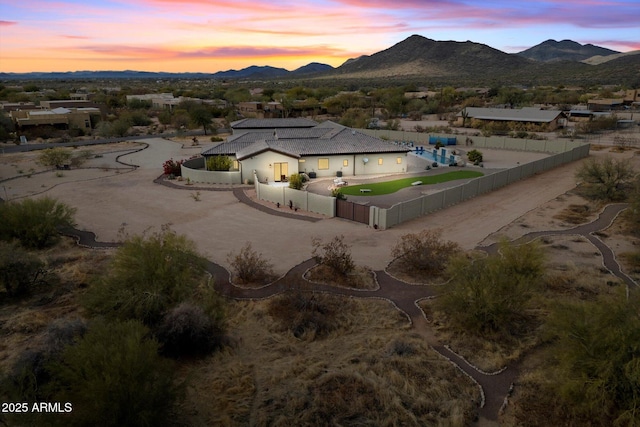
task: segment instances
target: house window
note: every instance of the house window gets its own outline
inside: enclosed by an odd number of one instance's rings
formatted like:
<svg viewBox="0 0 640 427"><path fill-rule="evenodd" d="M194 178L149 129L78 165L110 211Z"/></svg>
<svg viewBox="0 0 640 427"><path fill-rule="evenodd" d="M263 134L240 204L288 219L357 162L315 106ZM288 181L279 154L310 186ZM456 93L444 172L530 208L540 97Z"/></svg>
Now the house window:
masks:
<svg viewBox="0 0 640 427"><path fill-rule="evenodd" d="M396 160L397 164L402 164L402 157L397 157L397 158Z"/></svg>
<svg viewBox="0 0 640 427"><path fill-rule="evenodd" d="M348 167L348 159L344 159L346 160L343 160L343 167Z"/></svg>
<svg viewBox="0 0 640 427"><path fill-rule="evenodd" d="M299 159L298 162L301 163L305 163L306 161L306 159Z"/></svg>
<svg viewBox="0 0 640 427"><path fill-rule="evenodd" d="M237 170L239 169L239 162L237 160L233 160L233 165L232 169Z"/></svg>
<svg viewBox="0 0 640 427"><path fill-rule="evenodd" d="M383 158L379 158L378 161L378 165L383 165Z"/></svg>
<svg viewBox="0 0 640 427"><path fill-rule="evenodd" d="M322 158L318 159L318 169L321 170L325 170L329 169L329 159L327 158Z"/></svg>

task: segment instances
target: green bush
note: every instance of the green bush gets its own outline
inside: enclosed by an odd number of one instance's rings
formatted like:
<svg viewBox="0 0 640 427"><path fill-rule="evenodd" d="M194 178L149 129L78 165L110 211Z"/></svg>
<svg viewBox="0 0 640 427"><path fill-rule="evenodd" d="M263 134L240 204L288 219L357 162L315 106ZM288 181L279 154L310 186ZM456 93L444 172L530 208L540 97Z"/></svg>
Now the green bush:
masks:
<svg viewBox="0 0 640 427"><path fill-rule="evenodd" d="M547 359L552 373L547 376L553 388L552 392L567 409L568 414L576 419L575 425L597 425L632 426L640 425L640 333L640 299L637 292L630 293L629 300L622 291L620 294L595 301L557 304L553 308L547 324L547 331L551 340Z"/></svg>
<svg viewBox="0 0 640 427"><path fill-rule="evenodd" d="M576 173L576 178L583 181L583 187L588 197L595 199L610 201L617 201L626 199L627 190L637 175L628 159L613 159L608 156L601 159L590 158L583 163Z"/></svg>
<svg viewBox="0 0 640 427"><path fill-rule="evenodd" d="M75 345L68 346L61 356L60 362L50 365L50 371L54 378L55 390L52 397L53 401L73 403L73 411L68 414L56 414L60 423L69 426L154 426L169 425L169 416L178 395L173 376L174 371L171 363L158 355L159 344L149 336L149 330L139 322L132 321L91 324L88 331Z"/></svg>
<svg viewBox="0 0 640 427"><path fill-rule="evenodd" d="M28 294L43 276L45 272L43 262L37 257L27 252L20 248L5 242L0 242L0 286L4 288L7 296L11 297Z"/></svg>
<svg viewBox="0 0 640 427"><path fill-rule="evenodd" d="M127 238L123 244L115 253L108 274L101 283L89 289L84 300L85 305L91 312L121 319L137 319L149 326L155 326L168 311L183 302L192 298L200 292L206 294L214 291L208 289L205 284L207 279L204 270L205 260L196 252L194 243L183 236L178 235L167 227L163 227L162 231L148 235L138 235Z"/></svg>
<svg viewBox="0 0 640 427"><path fill-rule="evenodd" d="M27 199L17 202L0 203L0 240L10 241L16 238L24 247L41 249L55 243L59 227L74 226L73 217L75 213L74 209L52 198L46 197L38 199Z"/></svg>
<svg viewBox="0 0 640 427"><path fill-rule="evenodd" d="M52 167L61 166L69 163L72 157L72 153L69 149L58 147L53 148L49 148L40 152L37 162L41 165L46 166Z"/></svg>
<svg viewBox="0 0 640 427"><path fill-rule="evenodd" d="M483 154L479 151L474 149L468 152L467 155L468 160L473 163L479 163L483 162Z"/></svg>
<svg viewBox="0 0 640 427"><path fill-rule="evenodd" d="M289 188L300 190L303 188L303 176L300 174L292 174L289 178Z"/></svg>
<svg viewBox="0 0 640 427"><path fill-rule="evenodd" d="M229 171L233 164L231 157L220 155L216 156L211 156L207 158L206 162L207 170L212 171Z"/></svg>
<svg viewBox="0 0 640 427"><path fill-rule="evenodd" d="M442 295L435 300L437 308L444 313L453 328L473 333L494 334L496 338L512 336L526 332L528 322L527 309L534 292L540 285L540 280L544 270L544 255L538 244L530 243L517 246L504 242L500 246L501 254L493 255L486 258L471 260L465 257L455 257L449 264L447 274L452 278L448 285L443 288Z"/></svg>

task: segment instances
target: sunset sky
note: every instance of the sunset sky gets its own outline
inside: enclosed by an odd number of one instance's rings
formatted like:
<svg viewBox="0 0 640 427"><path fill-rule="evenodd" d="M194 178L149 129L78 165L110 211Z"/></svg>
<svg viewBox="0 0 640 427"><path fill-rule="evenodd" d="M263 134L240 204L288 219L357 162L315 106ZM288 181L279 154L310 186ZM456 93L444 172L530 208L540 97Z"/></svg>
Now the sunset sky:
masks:
<svg viewBox="0 0 640 427"><path fill-rule="evenodd" d="M269 65L292 70L314 61L338 66L350 58L383 50L415 33L436 40L475 41L511 53L521 51L549 39L570 39L583 44L590 43L622 52L640 49L640 0L556 0L552 1L396 0L126 0L91 1L83 0L0 0L0 72L103 70L127 70L182 72L211 72L244 68L251 65Z"/></svg>

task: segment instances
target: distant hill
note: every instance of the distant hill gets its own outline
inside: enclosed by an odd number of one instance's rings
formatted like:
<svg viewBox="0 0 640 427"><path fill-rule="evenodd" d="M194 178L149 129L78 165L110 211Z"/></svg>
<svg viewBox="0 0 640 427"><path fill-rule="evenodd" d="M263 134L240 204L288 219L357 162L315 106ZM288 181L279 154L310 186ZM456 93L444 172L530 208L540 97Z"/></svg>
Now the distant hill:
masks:
<svg viewBox="0 0 640 427"><path fill-rule="evenodd" d="M606 56L620 53L619 52L590 44L582 45L576 42L568 40L557 41L551 39L518 53L519 56L529 59L543 62L566 61L582 61L595 56Z"/></svg>
<svg viewBox="0 0 640 427"><path fill-rule="evenodd" d="M627 56L640 55L640 50L633 51L624 53L613 54L605 56L599 55L594 56L584 60L580 61L586 64L595 65L602 64L609 61Z"/></svg>
<svg viewBox="0 0 640 427"><path fill-rule="evenodd" d="M364 56L347 61L331 73L354 78L372 78L420 76L458 78L472 78L476 76L485 77L489 75L499 76L531 64L530 60L503 52L486 45L472 42L436 41L418 35L414 35L387 49L369 56Z"/></svg>
<svg viewBox="0 0 640 427"><path fill-rule="evenodd" d="M328 71L334 69L329 64L311 63L293 71L289 71L283 68L277 68L269 66L252 66L239 70L230 70L213 73L179 73L157 72L147 72L127 70L123 71L85 71L63 72L48 72L10 73L0 72L0 80L30 80L53 79L61 80L66 79L185 79L264 79L281 78L305 75Z"/></svg>
<svg viewBox="0 0 640 427"><path fill-rule="evenodd" d="M81 71L62 73L0 73L0 80L81 79L230 79L254 80L289 79L313 79L321 83L325 80L334 83L344 80L355 80L377 84L397 84L412 83L466 86L473 85L493 86L508 85L553 85L618 84L633 87L640 87L640 55L632 53L624 54L592 45L583 45L567 40L560 42L550 40L518 54L509 54L483 44L473 42L437 41L418 35L413 35L389 48L373 54L347 60L338 69L325 64L311 63L293 71L267 66L253 66L240 70L230 70L213 73L173 73L128 71ZM539 59L529 59L527 55L535 57L537 51ZM592 57L600 55L598 59Z"/></svg>

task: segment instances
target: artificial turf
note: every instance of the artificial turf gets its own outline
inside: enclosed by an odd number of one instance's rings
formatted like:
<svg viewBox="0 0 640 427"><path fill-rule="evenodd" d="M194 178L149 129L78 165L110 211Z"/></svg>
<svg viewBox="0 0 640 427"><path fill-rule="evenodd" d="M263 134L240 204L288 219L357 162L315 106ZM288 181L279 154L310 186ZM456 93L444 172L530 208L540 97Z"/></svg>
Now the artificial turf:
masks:
<svg viewBox="0 0 640 427"><path fill-rule="evenodd" d="M403 188L410 187L413 182L422 181L422 185L436 184L449 181L474 178L485 175L481 172L464 170L466 171L454 171L441 174L417 177L412 177L389 181L349 186L341 188L341 192L346 195L355 196L365 196L391 194ZM372 191L365 193L361 193L359 189L369 189Z"/></svg>

